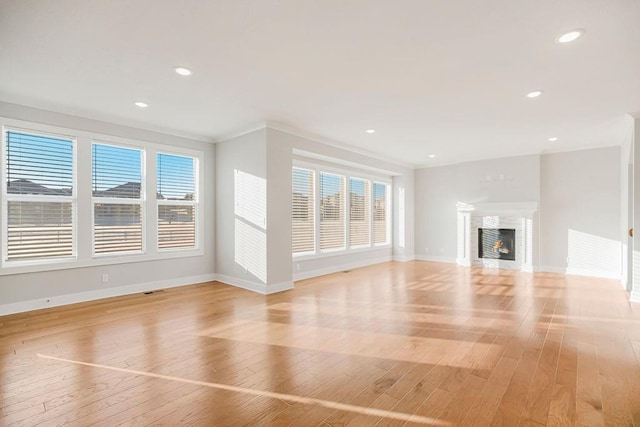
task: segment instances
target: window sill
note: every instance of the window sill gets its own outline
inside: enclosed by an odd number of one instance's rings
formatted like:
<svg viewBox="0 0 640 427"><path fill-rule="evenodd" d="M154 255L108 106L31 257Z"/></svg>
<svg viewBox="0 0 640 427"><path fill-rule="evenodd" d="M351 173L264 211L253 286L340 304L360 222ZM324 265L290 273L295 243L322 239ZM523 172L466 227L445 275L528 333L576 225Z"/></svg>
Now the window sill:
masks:
<svg viewBox="0 0 640 427"><path fill-rule="evenodd" d="M71 259L48 260L42 262L34 263L34 261L26 262L11 262L5 263L0 269L0 276L61 270L94 267L109 265L131 263L138 263L161 260L200 256L204 256L204 250L200 249L195 250L163 251L152 255L146 254L134 254L126 256L117 255L105 257L99 257L85 260Z"/></svg>
<svg viewBox="0 0 640 427"><path fill-rule="evenodd" d="M323 252L317 253L306 253L298 255L294 254L292 256L293 262L303 262L309 260L317 259L334 257L339 256L345 256L369 252L373 252L387 249L392 250L392 244L386 244L384 245L378 245L365 247L361 247L349 249L337 250L331 250Z"/></svg>

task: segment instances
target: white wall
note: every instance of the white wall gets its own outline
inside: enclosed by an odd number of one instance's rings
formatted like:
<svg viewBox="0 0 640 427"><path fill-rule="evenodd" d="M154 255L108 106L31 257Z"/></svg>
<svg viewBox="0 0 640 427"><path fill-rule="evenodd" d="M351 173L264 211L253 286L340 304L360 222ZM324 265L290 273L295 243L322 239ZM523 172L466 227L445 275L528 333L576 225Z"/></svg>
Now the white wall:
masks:
<svg viewBox="0 0 640 427"><path fill-rule="evenodd" d="M267 158L266 129L261 129L216 145L216 172L215 176L216 202L215 220L216 224L216 271L221 281L230 284L265 293L268 280L266 223L267 219ZM244 213L244 209L239 207L238 193L247 192L249 213L261 218L254 218ZM237 174L242 174L248 181L246 188L236 188L240 178Z"/></svg>
<svg viewBox="0 0 640 427"><path fill-rule="evenodd" d="M415 171L416 205L415 209L416 247L416 257L428 260L450 262L455 262L457 254L457 214L456 203L461 202L473 204L487 202L539 202L539 184L540 180L539 157L531 155L463 163L454 165L419 169Z"/></svg>
<svg viewBox="0 0 640 427"><path fill-rule="evenodd" d="M620 147L596 149L543 155L541 161L541 234L540 245L541 268L548 271L558 269L573 274L621 278L622 270L622 254L620 238L621 196Z"/></svg>
<svg viewBox="0 0 640 427"><path fill-rule="evenodd" d="M455 262L457 254L457 215L456 204L460 199L457 187L457 166L445 166L415 170L415 237L416 257L434 261Z"/></svg>
<svg viewBox="0 0 640 427"><path fill-rule="evenodd" d="M622 269L621 224L621 155L619 146L601 149L487 160L448 166L420 169L415 171L416 201L416 258L455 263L457 244L456 202L476 203L489 202L539 202L539 210L534 220L537 246L534 246L534 266L543 270L620 278Z"/></svg>
<svg viewBox="0 0 640 427"><path fill-rule="evenodd" d="M0 276L0 314L39 308L92 299L209 280L213 279L215 271L215 234L213 218L215 207L215 195L213 186L206 184L213 181L215 158L213 145L205 142L82 118L0 102L0 117L78 130L202 151L204 155L203 163L204 179L201 191L204 214L202 224L204 228L203 255L190 257L65 269L42 272L5 275ZM104 284L100 281L104 273L109 274L109 282Z"/></svg>
<svg viewBox="0 0 640 427"><path fill-rule="evenodd" d="M292 195L291 189L292 149L290 145L279 136L280 132L267 128L267 175L268 217L267 239L268 251L268 277L270 286L275 290L287 289L293 286L292 267L291 263L292 243L291 203Z"/></svg>
<svg viewBox="0 0 640 427"><path fill-rule="evenodd" d="M393 205L392 209L393 213L393 256L394 260L403 261L409 261L415 259L415 206L417 202L415 196L415 176L414 172L405 171L405 173L393 177ZM400 194L401 188L404 194L404 206L400 207ZM404 215L400 214L404 211Z"/></svg>

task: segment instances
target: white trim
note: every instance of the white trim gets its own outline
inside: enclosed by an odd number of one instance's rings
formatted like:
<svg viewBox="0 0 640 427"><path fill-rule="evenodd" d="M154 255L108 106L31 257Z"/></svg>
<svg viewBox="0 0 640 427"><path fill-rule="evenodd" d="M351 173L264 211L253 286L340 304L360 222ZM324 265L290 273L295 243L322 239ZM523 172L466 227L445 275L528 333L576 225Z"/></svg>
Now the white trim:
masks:
<svg viewBox="0 0 640 427"><path fill-rule="evenodd" d="M421 261L439 262L446 263L456 263L457 261L458 260L454 257L440 256L432 256L421 254L416 254L414 259Z"/></svg>
<svg viewBox="0 0 640 427"><path fill-rule="evenodd" d="M454 160L445 160L440 162L420 163L412 168L416 170L421 169L427 169L437 167L452 166L469 163L491 160L496 160L520 157L533 156L541 157L550 154L567 153L579 151L594 150L599 149L619 147L621 145L612 145L608 142L587 147L577 147L562 149L547 149L539 151L525 151L520 154L515 154L511 153L495 157L486 156L470 157Z"/></svg>
<svg viewBox="0 0 640 427"><path fill-rule="evenodd" d="M392 258L393 261L400 262L408 262L413 261L417 258L413 255L401 255L403 256L398 255L394 255Z"/></svg>
<svg viewBox="0 0 640 427"><path fill-rule="evenodd" d="M496 216L494 215L507 216L517 214L525 214L532 215L538 210L538 202L533 201L529 202L491 202L470 204L462 202L457 202L457 212L470 212L476 216Z"/></svg>
<svg viewBox="0 0 640 427"><path fill-rule="evenodd" d="M292 281L284 281L286 282L282 282L273 284L267 284L266 287L266 294L268 295L284 291L290 290L294 288L294 282Z"/></svg>
<svg viewBox="0 0 640 427"><path fill-rule="evenodd" d="M541 266L536 270L539 272L555 273L562 274L566 274L566 268L561 267L549 266Z"/></svg>
<svg viewBox="0 0 640 427"><path fill-rule="evenodd" d="M353 167L343 165L337 162L332 163L328 162L323 162L319 163L313 159L298 157L294 156L292 162L292 168L296 168L309 170L313 170L318 174L322 172L334 175L339 175L347 177L351 177L363 180L364 179L377 182L383 184L392 185L392 179L394 175L380 174L376 174L366 168L359 167L360 165L353 163Z"/></svg>
<svg viewBox="0 0 640 427"><path fill-rule="evenodd" d="M317 165L319 161L320 164L335 165L352 170L364 171L367 175L373 173L385 177L393 177L403 175L399 172L385 169L342 159L296 148L292 148L292 152L294 161L307 162Z"/></svg>
<svg viewBox="0 0 640 427"><path fill-rule="evenodd" d="M206 274L204 275L190 276L174 279L142 283L117 287L100 289L72 294L54 296L19 302L0 305L0 316L29 311L60 306L119 296L132 294L154 290L183 286L206 282L211 282L216 280L216 274Z"/></svg>
<svg viewBox="0 0 640 427"><path fill-rule="evenodd" d="M470 259L462 257L458 257L457 259L456 257L456 263L462 266L467 267L471 267L471 263Z"/></svg>
<svg viewBox="0 0 640 427"><path fill-rule="evenodd" d="M586 276L602 278L615 279L621 280L621 271L615 272L609 271L588 269L580 268L574 268L570 267L566 269L565 274L570 275Z"/></svg>
<svg viewBox="0 0 640 427"><path fill-rule="evenodd" d="M323 268L295 273L293 277L294 282L311 278L335 273L353 269L391 261L393 257L389 256L380 257L367 259L367 260L351 262L350 263L338 264Z"/></svg>
<svg viewBox="0 0 640 427"><path fill-rule="evenodd" d="M540 266L534 269L536 272L540 272L555 273L567 275L573 275L591 277L611 279L621 280L621 273L617 272L598 270L579 268L566 267L548 266Z"/></svg>
<svg viewBox="0 0 640 427"><path fill-rule="evenodd" d="M47 271L82 268L116 264L121 264L141 262L158 260L200 256L204 256L204 249L197 250L184 248L184 251L163 252L159 252L153 255L138 253L125 256L120 256L120 254L106 254L86 260L80 260L75 258L53 259L47 262L40 262L37 264L26 263L18 265L18 261L13 261L17 263L0 269L0 277L9 275Z"/></svg>
<svg viewBox="0 0 640 427"><path fill-rule="evenodd" d="M263 129L267 128L267 122L259 122L261 123L246 126L235 131L224 134L220 137L216 139L215 143L223 143L239 137L253 133Z"/></svg>
<svg viewBox="0 0 640 427"><path fill-rule="evenodd" d="M629 297L630 302L635 303L640 303L640 290L634 290L630 292L630 299Z"/></svg>
<svg viewBox="0 0 640 427"><path fill-rule="evenodd" d="M79 119L83 121L82 128L99 126L105 124L112 125L116 125L121 128L152 133L158 135L173 137L178 137L187 140L203 143L216 143L210 136L182 131L175 129L150 124L143 121L131 120L124 119L120 116L97 114L84 110L74 108L64 107L55 104L38 102L34 104L31 100L27 103L25 99L25 103L0 101L0 114L2 114L2 118L19 121L34 123L30 119L18 118L26 115L31 116L35 115L40 117L44 114L48 116L46 120L40 123L45 124L53 121L60 122L67 122L71 119ZM7 114L7 109L13 110Z"/></svg>
<svg viewBox="0 0 640 427"><path fill-rule="evenodd" d="M274 121L266 121L264 126L268 129L271 129L306 139L315 142L341 149L350 152L369 157L369 158L381 161L405 168L411 169L415 169L416 165L376 153L361 149L345 143L325 138L315 134Z"/></svg>
<svg viewBox="0 0 640 427"><path fill-rule="evenodd" d="M232 286L244 289L266 295L287 290L293 289L293 282L291 281L282 282L274 284L266 284L222 274L215 274L216 281Z"/></svg>
<svg viewBox="0 0 640 427"><path fill-rule="evenodd" d="M222 274L215 274L216 281L232 286L256 292L263 294L266 294L266 284L252 281Z"/></svg>

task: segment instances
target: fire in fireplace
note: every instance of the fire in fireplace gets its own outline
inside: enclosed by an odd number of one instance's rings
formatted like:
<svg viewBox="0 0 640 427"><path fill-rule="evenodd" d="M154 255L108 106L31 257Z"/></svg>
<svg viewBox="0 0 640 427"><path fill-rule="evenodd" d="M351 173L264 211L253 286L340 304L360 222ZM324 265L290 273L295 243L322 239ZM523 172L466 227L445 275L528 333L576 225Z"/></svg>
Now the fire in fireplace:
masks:
<svg viewBox="0 0 640 427"><path fill-rule="evenodd" d="M483 228L478 228L478 258L497 259L508 260L515 261L515 229L505 229Z"/></svg>

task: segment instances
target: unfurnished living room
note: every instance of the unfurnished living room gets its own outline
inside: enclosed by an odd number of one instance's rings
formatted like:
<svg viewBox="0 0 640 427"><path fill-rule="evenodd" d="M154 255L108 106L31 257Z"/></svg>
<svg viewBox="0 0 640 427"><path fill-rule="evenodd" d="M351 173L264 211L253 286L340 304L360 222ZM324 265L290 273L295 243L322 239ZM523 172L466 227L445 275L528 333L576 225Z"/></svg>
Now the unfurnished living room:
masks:
<svg viewBox="0 0 640 427"><path fill-rule="evenodd" d="M197 426L640 426L640 232L633 232L636 217L640 225L640 114L640 0L84 0L0 0L0 115L1 139L0 244L0 425Z"/></svg>

